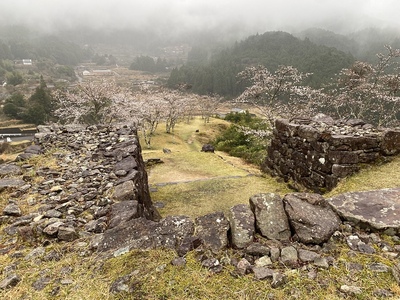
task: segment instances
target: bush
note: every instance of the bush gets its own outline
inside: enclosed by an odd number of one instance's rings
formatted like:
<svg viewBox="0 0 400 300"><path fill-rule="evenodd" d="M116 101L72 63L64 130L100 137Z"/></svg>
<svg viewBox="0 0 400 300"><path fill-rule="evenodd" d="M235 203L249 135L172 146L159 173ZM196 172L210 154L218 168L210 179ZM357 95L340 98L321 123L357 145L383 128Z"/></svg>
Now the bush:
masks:
<svg viewBox="0 0 400 300"><path fill-rule="evenodd" d="M8 153L8 152L10 148L10 144L7 142L0 142L0 154L7 153Z"/></svg>
<svg viewBox="0 0 400 300"><path fill-rule="evenodd" d="M248 112L244 113L230 113L224 119L233 122L225 131L214 140L213 144L216 150L227 152L230 155L243 158L248 162L258 165L262 163L266 155L267 147L269 140L266 136L254 134L257 132L267 132L269 129L266 123L262 119L252 115Z"/></svg>

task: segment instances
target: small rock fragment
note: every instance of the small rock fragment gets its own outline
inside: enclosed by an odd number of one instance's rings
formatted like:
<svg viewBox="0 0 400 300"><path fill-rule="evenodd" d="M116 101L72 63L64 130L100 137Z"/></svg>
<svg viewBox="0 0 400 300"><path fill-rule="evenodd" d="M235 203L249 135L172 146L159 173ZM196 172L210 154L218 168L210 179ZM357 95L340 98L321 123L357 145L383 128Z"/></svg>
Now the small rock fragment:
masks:
<svg viewBox="0 0 400 300"><path fill-rule="evenodd" d="M361 294L362 292L361 288L354 286L343 285L340 287L340 291L348 295L355 296Z"/></svg>
<svg viewBox="0 0 400 300"><path fill-rule="evenodd" d="M21 278L16 274L10 274L10 275L0 282L0 289L7 289L15 286L20 282Z"/></svg>

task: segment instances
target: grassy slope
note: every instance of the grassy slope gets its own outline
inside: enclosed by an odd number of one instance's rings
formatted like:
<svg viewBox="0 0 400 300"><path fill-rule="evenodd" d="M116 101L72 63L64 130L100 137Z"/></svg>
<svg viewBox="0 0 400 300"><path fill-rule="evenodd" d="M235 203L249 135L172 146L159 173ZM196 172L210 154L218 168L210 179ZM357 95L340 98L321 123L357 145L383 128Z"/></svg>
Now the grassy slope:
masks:
<svg viewBox="0 0 400 300"><path fill-rule="evenodd" d="M87 241L83 238L72 243L55 243L46 247L46 255L52 250L59 254L60 259L48 261L38 259L34 260L17 259L18 255L23 257L39 245L31 245L22 241L6 255L0 255L0 264L2 271L0 281L8 275L4 268L11 265L23 279L16 287L5 291L0 290L0 299L179 299L341 299L345 298L337 291L342 284L357 286L362 289L362 294L345 299L375 299L372 292L377 289L391 290L394 299L400 299L400 289L390 273L373 273L366 267L359 271L349 269L349 263L356 263L365 266L378 262L392 266L394 261L387 258L382 250L377 248L377 254L371 255L350 252L347 246L339 243L325 256L337 256L335 265L326 270L320 268L315 279L309 279L308 269L291 270L277 265L288 277L287 285L276 289L271 288L269 281L256 281L251 274L240 278L234 276L234 267L225 264L222 274L213 274L201 267L193 252L187 256L187 265L183 267L176 267L169 264L176 254L172 251L166 250L135 251L104 261L93 255L86 256ZM283 195L288 191L284 185L268 177L246 176L250 173L260 175L256 168L242 163L240 159L230 158L222 153L212 154L199 152L201 144L208 141L206 135L215 135L219 127L220 120L213 120L211 124L204 125L199 119L189 125L179 124L174 134L164 134L161 127L153 141L154 148L142 151L144 158L162 158L166 163L152 167L149 176L151 186L158 189L151 194L155 201L162 201L167 206L161 211L164 216L170 214L184 214L195 216L217 209L225 210L236 203L247 203L249 195L260 192L277 192ZM343 182L331 194L353 190L399 186L400 157L389 164L371 168ZM134 288L131 294L111 295L108 288L115 279L128 274L132 274L131 286ZM30 163L56 168L55 157L49 155ZM48 275L51 281L43 290L37 291L31 286L40 278ZM0 249L8 247L12 239L1 231L6 225L0 225ZM6 204L9 196L4 192L0 197L0 211ZM160 183L185 181L192 180L192 182L163 186L156 186ZM165 147L171 149L172 154L164 154L161 149ZM228 253L220 253L219 257L222 262ZM382 237L392 246L394 242L388 237ZM24 204L23 209L26 214L31 208ZM238 176L227 180L225 176ZM201 133L194 133L197 128Z"/></svg>
<svg viewBox="0 0 400 300"><path fill-rule="evenodd" d="M383 165L368 166L363 169L358 173L356 175L346 179L342 180L335 189L325 196L330 196L338 194L347 192L360 191L373 190L385 188L393 188L400 187L400 156L396 156L390 163L382 164Z"/></svg>
<svg viewBox="0 0 400 300"><path fill-rule="evenodd" d="M251 165L244 163L241 159L230 157L221 152L211 153L205 153L200 151L203 143L208 143L227 122L213 118L210 123L206 124L199 117L188 124L182 123L177 125L174 134L164 134L161 127L154 139L154 149L149 150L143 149L143 159L154 158L160 158L165 162L152 167L149 171L149 184L157 190L151 194L153 201L162 202L166 205L160 212L163 216L173 214L178 215L182 214L194 217L219 210L225 211L236 204L248 202L249 197L257 193L274 192L282 195L290 191L285 184L279 183L273 178L262 176L258 169ZM161 148L167 148L171 150L171 154L164 154Z"/></svg>

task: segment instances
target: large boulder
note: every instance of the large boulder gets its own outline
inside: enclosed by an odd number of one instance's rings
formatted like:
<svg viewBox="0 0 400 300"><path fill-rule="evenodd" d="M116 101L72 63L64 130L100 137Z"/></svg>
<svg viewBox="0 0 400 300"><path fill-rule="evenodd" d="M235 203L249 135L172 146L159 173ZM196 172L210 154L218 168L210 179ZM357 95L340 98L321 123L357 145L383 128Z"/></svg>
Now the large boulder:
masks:
<svg viewBox="0 0 400 300"><path fill-rule="evenodd" d="M318 140L318 139L320 135L319 131L315 128L311 126L307 125L300 125L298 128L298 129L297 133L299 137L309 142L315 141Z"/></svg>
<svg viewBox="0 0 400 300"><path fill-rule="evenodd" d="M131 171L132 169L136 169L138 165L137 162L134 157L130 156L127 156L127 157L123 159L117 163L116 164L114 168L114 171L117 172L123 170L127 172Z"/></svg>
<svg viewBox="0 0 400 300"><path fill-rule="evenodd" d="M43 148L39 145L32 145L28 146L25 150L24 153L34 154L38 155L43 153Z"/></svg>
<svg viewBox="0 0 400 300"><path fill-rule="evenodd" d="M64 241L69 242L76 240L79 236L75 229L76 228L70 227L60 226L58 229L58 234L57 236L60 241Z"/></svg>
<svg viewBox="0 0 400 300"><path fill-rule="evenodd" d="M12 216L16 216L18 217L22 215L22 212L19 206L15 203L12 203L12 202L7 205L6 206L3 210L3 215Z"/></svg>
<svg viewBox="0 0 400 300"><path fill-rule="evenodd" d="M131 139L131 138L128 139L121 142L115 146L115 150L113 152L113 156L118 159L124 157L129 157L127 156L132 155L136 156L138 154L139 150L139 149L137 145L138 142L136 138Z"/></svg>
<svg viewBox="0 0 400 300"><path fill-rule="evenodd" d="M155 222L144 218L137 218L131 220L127 222L122 223L117 226L105 231L100 241L98 242L97 249L100 252L104 252L110 250L114 250L123 248L132 249L148 249L156 247L155 234L156 229L160 226L159 222Z"/></svg>
<svg viewBox="0 0 400 300"><path fill-rule="evenodd" d="M178 249L182 242L193 236L194 230L194 223L189 217L185 216L167 216L166 218L162 219L159 223L160 226L156 229L156 247L162 247Z"/></svg>
<svg viewBox="0 0 400 300"><path fill-rule="evenodd" d="M386 189L370 191L344 193L333 197L327 200L329 204L338 215L342 218L353 223L355 225L359 225L366 226L373 230L389 230L388 232L396 233L400 231L400 188L393 188L391 189Z"/></svg>
<svg viewBox="0 0 400 300"><path fill-rule="evenodd" d="M254 215L251 210L249 206L244 204L240 204L231 208L228 213L228 217L230 225L231 231L231 243L232 247L236 248L241 249L246 247L253 242L254 238L255 230L255 220Z"/></svg>
<svg viewBox="0 0 400 300"><path fill-rule="evenodd" d="M320 244L327 241L331 236L338 229L341 222L339 218L333 210L329 206L321 195L304 193L295 193L291 194L287 194L283 199L285 210L289 218L289 222L300 242L307 243Z"/></svg>
<svg viewBox="0 0 400 300"><path fill-rule="evenodd" d="M281 253L280 260L285 266L292 267L297 267L298 265L298 253L296 248L292 246L286 246L281 249Z"/></svg>
<svg viewBox="0 0 400 300"><path fill-rule="evenodd" d="M229 223L222 212L216 212L202 216L195 219L195 235L199 237L205 247L217 252L227 247L228 243L228 237Z"/></svg>
<svg viewBox="0 0 400 300"><path fill-rule="evenodd" d="M287 216L284 209L282 200L278 194L270 193L266 193L262 194L258 194L250 197L250 206L255 216L256 223L256 227L265 238L272 239L283 240L287 240L291 237L291 233Z"/></svg>
<svg viewBox="0 0 400 300"><path fill-rule="evenodd" d="M384 133L384 134L382 138L381 146L382 152L386 155L395 155L400 153L400 130L389 130Z"/></svg>
<svg viewBox="0 0 400 300"><path fill-rule="evenodd" d="M204 152L209 152L214 153L215 149L213 145L209 144L204 144L202 147L201 151Z"/></svg>

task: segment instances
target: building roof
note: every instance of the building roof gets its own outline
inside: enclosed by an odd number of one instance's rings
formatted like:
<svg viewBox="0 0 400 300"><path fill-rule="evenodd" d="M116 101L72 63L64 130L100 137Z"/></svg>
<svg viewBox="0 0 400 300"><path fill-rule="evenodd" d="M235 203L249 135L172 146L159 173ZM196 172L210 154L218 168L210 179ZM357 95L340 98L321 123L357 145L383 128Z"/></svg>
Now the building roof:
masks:
<svg viewBox="0 0 400 300"><path fill-rule="evenodd" d="M23 65L32 65L32 60L30 59L23 59L22 61Z"/></svg>

